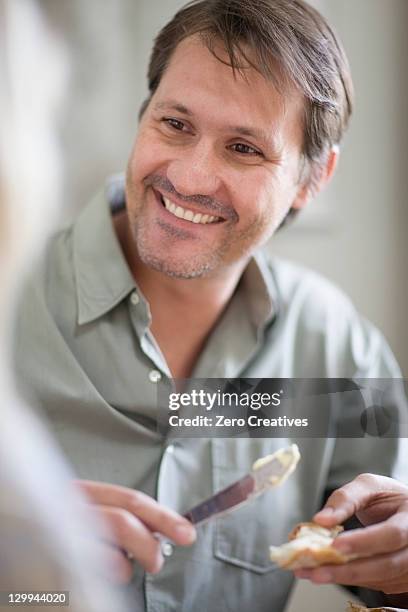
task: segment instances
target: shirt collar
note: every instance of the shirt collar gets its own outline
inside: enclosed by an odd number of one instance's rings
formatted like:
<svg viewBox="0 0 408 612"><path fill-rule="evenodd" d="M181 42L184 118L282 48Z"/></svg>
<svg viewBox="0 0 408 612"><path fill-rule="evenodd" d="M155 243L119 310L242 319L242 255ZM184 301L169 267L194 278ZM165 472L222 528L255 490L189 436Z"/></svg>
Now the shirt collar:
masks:
<svg viewBox="0 0 408 612"><path fill-rule="evenodd" d="M135 289L136 285L124 256L112 223L112 212L123 207L124 199L123 177L117 175L109 181L105 190L100 192L81 213L73 226L74 262L78 307L78 325L86 324L106 314ZM254 254L244 272L240 283L253 325L257 328L263 327L272 321L277 315L278 298L276 286L272 271L265 253L259 251Z"/></svg>
<svg viewBox="0 0 408 612"><path fill-rule="evenodd" d="M135 288L135 283L123 254L113 226L109 203L104 192L100 192L80 214L73 228L73 252L78 308L78 325L90 322L107 313Z"/></svg>
<svg viewBox="0 0 408 612"><path fill-rule="evenodd" d="M244 272L241 281L245 298L251 318L251 320L255 327L262 328L274 320L278 312L278 295L276 283L268 260L268 256L264 251L260 250L253 255Z"/></svg>

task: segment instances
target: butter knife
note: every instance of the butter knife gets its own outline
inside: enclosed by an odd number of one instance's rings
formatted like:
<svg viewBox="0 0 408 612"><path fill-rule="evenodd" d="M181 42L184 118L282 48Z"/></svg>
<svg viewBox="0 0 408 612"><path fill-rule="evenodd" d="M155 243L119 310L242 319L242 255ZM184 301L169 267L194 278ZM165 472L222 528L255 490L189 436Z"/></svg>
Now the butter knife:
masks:
<svg viewBox="0 0 408 612"><path fill-rule="evenodd" d="M187 519L196 526L229 513L241 506L250 502L258 496L271 488L284 482L295 469L300 457L298 446L294 444L286 448L280 449L273 454L258 460L254 464L251 471L240 479L223 489L204 501L195 506L183 515Z"/></svg>

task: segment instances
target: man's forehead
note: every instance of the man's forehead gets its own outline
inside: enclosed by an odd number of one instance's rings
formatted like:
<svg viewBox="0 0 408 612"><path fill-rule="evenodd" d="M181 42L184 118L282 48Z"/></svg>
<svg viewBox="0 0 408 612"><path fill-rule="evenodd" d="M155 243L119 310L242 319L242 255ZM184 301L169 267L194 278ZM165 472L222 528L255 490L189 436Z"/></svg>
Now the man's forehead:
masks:
<svg viewBox="0 0 408 612"><path fill-rule="evenodd" d="M293 89L288 80L284 78L277 64L272 68L277 78L267 80L261 72L255 68L256 64L255 57L250 48L245 45L240 46L245 54L240 57L238 66L233 69L231 65L231 60L223 43L215 39L211 42L199 34L195 34L184 39L177 45L170 59L164 74L171 68L188 69L199 76L202 71L222 74L224 78L236 80L250 86L257 82L273 88L279 93L286 94L288 89ZM252 65L247 59L253 60Z"/></svg>
<svg viewBox="0 0 408 612"><path fill-rule="evenodd" d="M276 90L284 94L292 92L299 92L299 88L284 68L280 61L271 54L268 59L263 58L262 64L257 52L247 43L237 41L233 50L234 58L234 69L231 64L232 60L223 40L198 34L194 34L181 40L175 48L170 59L169 64L176 57L185 57L191 65L195 56L204 52L208 54L208 58L214 62L214 66L221 64L237 78L242 77L249 80L256 75L261 79L274 86Z"/></svg>

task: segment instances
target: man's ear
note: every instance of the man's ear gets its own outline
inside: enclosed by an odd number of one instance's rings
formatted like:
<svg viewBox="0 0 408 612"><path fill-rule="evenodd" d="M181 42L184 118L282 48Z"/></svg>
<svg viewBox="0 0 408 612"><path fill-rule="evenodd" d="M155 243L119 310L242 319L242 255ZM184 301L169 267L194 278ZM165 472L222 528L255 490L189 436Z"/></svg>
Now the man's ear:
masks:
<svg viewBox="0 0 408 612"><path fill-rule="evenodd" d="M304 208L308 202L320 192L330 180L333 175L337 165L340 153L338 145L333 145L328 154L325 162L321 164L320 163L311 168L307 180L300 186L294 202L291 208L297 210Z"/></svg>

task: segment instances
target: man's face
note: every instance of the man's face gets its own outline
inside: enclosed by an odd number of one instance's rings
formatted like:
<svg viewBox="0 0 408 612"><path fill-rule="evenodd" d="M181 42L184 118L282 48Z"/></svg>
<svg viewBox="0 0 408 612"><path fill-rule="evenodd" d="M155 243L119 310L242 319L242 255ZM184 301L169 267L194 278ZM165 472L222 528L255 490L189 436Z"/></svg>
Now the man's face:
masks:
<svg viewBox="0 0 408 612"><path fill-rule="evenodd" d="M168 275L180 278L190 278L221 273L229 266L245 261L254 250L271 236L293 205L301 206L303 189L299 183L303 137L302 116L303 99L294 89L281 96L273 85L252 68L245 69L245 76L234 74L229 66L215 58L198 37L189 37L177 47L157 89L143 116L128 167L126 193L130 225L140 257L145 264ZM225 54L220 47L216 54L221 57Z"/></svg>

